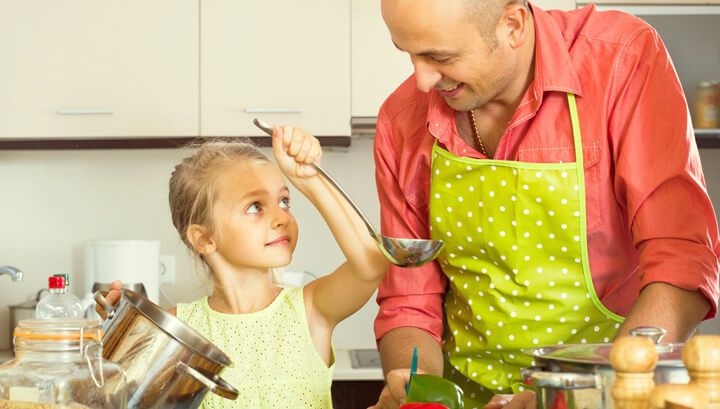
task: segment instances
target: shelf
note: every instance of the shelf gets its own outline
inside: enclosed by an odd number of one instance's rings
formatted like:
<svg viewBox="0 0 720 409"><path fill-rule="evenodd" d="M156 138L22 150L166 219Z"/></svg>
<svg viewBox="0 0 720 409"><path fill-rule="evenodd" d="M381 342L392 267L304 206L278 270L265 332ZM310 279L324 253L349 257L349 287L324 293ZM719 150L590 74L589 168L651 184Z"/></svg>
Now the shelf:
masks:
<svg viewBox="0 0 720 409"><path fill-rule="evenodd" d="M85 150L108 149L160 149L179 148L195 142L200 142L213 138L190 137L171 137L169 138L108 138L96 139L80 138L58 139L53 138L43 139L38 138L28 139L0 139L0 150ZM318 138L322 147L350 147L352 138L348 136L322 136ZM264 136L249 137L258 147L271 147L271 138Z"/></svg>
<svg viewBox="0 0 720 409"><path fill-rule="evenodd" d="M696 129L695 132L696 141L699 148L720 148L720 127L715 129Z"/></svg>

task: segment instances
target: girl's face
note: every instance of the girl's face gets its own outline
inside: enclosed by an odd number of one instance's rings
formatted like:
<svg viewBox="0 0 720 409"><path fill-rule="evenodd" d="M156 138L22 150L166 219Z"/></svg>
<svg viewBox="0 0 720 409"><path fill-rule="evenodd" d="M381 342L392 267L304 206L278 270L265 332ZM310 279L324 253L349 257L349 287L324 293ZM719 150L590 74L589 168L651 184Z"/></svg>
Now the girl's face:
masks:
<svg viewBox="0 0 720 409"><path fill-rule="evenodd" d="M213 210L215 230L213 237L217 245L217 252L227 263L236 268L264 270L286 266L290 263L297 242L298 228L296 221L290 211L289 192L283 176L275 164L267 161L244 161L227 169L219 178Z"/></svg>

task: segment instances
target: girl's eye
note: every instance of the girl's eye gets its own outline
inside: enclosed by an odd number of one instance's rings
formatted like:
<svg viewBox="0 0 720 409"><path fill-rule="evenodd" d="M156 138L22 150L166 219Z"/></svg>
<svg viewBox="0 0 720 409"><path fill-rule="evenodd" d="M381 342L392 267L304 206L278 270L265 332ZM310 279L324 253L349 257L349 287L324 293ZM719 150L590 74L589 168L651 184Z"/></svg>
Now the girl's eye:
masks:
<svg viewBox="0 0 720 409"><path fill-rule="evenodd" d="M261 211L261 207L260 206L258 203L253 203L247 208L246 213L251 214L256 214L260 212Z"/></svg>
<svg viewBox="0 0 720 409"><path fill-rule="evenodd" d="M280 207L285 209L289 209L290 207L290 199L288 198L284 198L280 200Z"/></svg>

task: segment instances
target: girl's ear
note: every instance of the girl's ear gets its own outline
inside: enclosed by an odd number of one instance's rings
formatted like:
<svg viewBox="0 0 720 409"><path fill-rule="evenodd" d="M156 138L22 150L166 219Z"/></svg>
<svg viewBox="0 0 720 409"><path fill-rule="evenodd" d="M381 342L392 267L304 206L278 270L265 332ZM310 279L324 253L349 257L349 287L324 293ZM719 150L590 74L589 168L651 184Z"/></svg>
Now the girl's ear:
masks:
<svg viewBox="0 0 720 409"><path fill-rule="evenodd" d="M205 227L193 223L186 231L186 236L189 241L197 252L204 256L206 256L216 251L217 246L210 233Z"/></svg>

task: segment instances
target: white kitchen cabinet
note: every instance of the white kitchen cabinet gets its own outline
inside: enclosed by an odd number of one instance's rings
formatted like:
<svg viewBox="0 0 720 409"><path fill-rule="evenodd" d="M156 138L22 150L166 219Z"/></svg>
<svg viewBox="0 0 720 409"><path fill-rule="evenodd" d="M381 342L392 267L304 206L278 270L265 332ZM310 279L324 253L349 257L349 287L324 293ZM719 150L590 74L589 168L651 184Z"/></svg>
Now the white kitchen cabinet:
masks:
<svg viewBox="0 0 720 409"><path fill-rule="evenodd" d="M576 0L531 0L532 3L537 5L544 10L550 10L554 9L561 10L571 10L576 8Z"/></svg>
<svg viewBox="0 0 720 409"><path fill-rule="evenodd" d="M351 48L352 52L352 116L357 117L373 117L377 115L380 106L386 97L406 79L414 71L408 55L398 50L393 44L388 30L382 18L380 8L380 0L351 0L352 28Z"/></svg>
<svg viewBox="0 0 720 409"><path fill-rule="evenodd" d="M0 68L0 138L57 138L189 136L199 134L198 40L199 0L139 0L107 1L81 0L45 1L37 0L0 0L0 53L4 56Z"/></svg>
<svg viewBox="0 0 720 409"><path fill-rule="evenodd" d="M257 117L271 124L289 124L301 126L316 135L350 135L350 50L350 14L348 1L328 0L267 0L261 1L201 0L201 136L246 135L263 135L252 123L252 118Z"/></svg>

